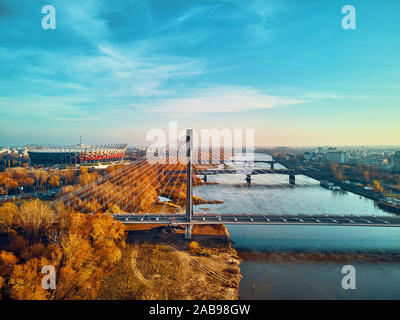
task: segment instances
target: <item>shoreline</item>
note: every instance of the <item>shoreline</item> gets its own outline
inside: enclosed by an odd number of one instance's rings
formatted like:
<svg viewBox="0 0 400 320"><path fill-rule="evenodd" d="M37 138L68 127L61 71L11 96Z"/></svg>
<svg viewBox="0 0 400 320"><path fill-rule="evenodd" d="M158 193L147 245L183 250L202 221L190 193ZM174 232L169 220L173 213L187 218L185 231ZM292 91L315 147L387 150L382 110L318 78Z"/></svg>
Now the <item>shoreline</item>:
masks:
<svg viewBox="0 0 400 320"><path fill-rule="evenodd" d="M262 261L266 262L270 261L301 262L308 262L312 263L319 262L323 263L330 262L344 263L345 262L370 263L377 263L381 262L396 263L400 262L400 252L396 253L364 252L345 252L341 251L335 252L310 252L306 251L292 252L283 252L261 251L243 250L237 249L238 253L242 260L243 261Z"/></svg>

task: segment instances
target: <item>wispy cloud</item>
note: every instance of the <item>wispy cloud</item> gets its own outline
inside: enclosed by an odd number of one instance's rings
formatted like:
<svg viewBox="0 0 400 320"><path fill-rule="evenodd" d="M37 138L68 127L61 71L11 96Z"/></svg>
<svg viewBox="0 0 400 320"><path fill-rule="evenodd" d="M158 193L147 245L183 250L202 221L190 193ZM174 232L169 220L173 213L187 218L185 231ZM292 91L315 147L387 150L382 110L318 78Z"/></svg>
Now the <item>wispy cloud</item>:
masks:
<svg viewBox="0 0 400 320"><path fill-rule="evenodd" d="M182 98L176 98L161 100L157 100L149 103L141 104L142 109L150 112L180 114L226 113L240 112L250 110L256 110L283 107L306 102L302 100L269 95L250 87L226 86L218 86L213 88L201 89L193 92Z"/></svg>

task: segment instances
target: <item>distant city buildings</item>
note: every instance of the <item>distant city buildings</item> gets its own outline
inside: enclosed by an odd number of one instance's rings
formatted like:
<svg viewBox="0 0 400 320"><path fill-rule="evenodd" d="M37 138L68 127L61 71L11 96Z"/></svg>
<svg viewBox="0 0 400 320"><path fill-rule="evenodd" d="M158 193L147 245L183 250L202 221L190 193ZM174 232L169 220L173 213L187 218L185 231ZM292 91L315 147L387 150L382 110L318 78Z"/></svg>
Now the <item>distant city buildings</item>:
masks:
<svg viewBox="0 0 400 320"><path fill-rule="evenodd" d="M389 170L400 170L400 151L395 150L393 146L388 148L382 147L371 148L365 147L353 147L338 149L335 147L318 147L314 149L305 150L303 156L305 164L312 161L327 162L335 162L341 164L354 164L359 163L367 165L380 167ZM287 154L285 158L291 158L292 154Z"/></svg>
<svg viewBox="0 0 400 320"><path fill-rule="evenodd" d="M27 148L25 147L9 148L11 147L1 147L0 150L0 155L9 154L14 155L18 155L21 157L27 157L28 155Z"/></svg>
<svg viewBox="0 0 400 320"><path fill-rule="evenodd" d="M285 157L286 161L291 161L295 160L295 158L294 154L286 154L286 159Z"/></svg>
<svg viewBox="0 0 400 320"><path fill-rule="evenodd" d="M347 162L347 156L346 152L342 151L331 151L327 152L327 161L341 163L339 164L343 164Z"/></svg>
<svg viewBox="0 0 400 320"><path fill-rule="evenodd" d="M392 157L392 161L391 159L393 169L398 170L400 170L400 151L397 151Z"/></svg>

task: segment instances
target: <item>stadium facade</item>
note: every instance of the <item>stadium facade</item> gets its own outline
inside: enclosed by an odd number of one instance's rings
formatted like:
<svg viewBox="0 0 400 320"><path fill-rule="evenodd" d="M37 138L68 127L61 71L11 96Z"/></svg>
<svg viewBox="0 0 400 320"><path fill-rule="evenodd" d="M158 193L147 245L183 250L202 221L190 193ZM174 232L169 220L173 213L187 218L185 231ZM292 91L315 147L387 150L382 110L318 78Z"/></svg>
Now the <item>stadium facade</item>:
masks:
<svg viewBox="0 0 400 320"><path fill-rule="evenodd" d="M32 165L63 165L61 164L69 165L86 164L106 162L122 161L124 157L127 146L127 144L118 144L100 145L92 146L79 144L74 146L61 146L39 145L33 145L27 146L29 157Z"/></svg>

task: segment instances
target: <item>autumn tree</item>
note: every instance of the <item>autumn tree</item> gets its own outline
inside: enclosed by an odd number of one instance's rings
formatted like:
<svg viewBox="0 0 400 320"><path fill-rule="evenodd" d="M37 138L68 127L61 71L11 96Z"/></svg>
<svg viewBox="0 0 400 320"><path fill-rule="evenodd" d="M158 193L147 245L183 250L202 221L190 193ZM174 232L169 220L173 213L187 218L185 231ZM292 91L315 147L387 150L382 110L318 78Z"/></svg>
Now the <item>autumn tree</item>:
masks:
<svg viewBox="0 0 400 320"><path fill-rule="evenodd" d="M75 170L72 168L67 168L63 173L63 177L65 185L66 184L73 184L75 180Z"/></svg>
<svg viewBox="0 0 400 320"><path fill-rule="evenodd" d="M336 180L341 181L345 180L345 178L343 174L343 170L344 168L339 165L339 164L335 162L331 164L331 170Z"/></svg>
<svg viewBox="0 0 400 320"><path fill-rule="evenodd" d="M121 248L125 247L125 237L124 228L122 224L116 221L110 216L98 213L94 215L87 215L80 213L70 213L63 216L62 226L67 227L67 232L63 238L61 243L61 247L63 254L63 261L59 268L60 281L57 287L55 294L55 299L91 299L95 298L99 287L104 276L111 272L122 256Z"/></svg>
<svg viewBox="0 0 400 320"><path fill-rule="evenodd" d="M39 259L35 258L29 260L23 264L19 264L14 266L13 271L8 282L9 288L9 295L11 299L22 300L46 300L50 298L50 292L43 289L41 279L42 281L43 275L41 272L43 266L51 264L47 259L43 258Z"/></svg>
<svg viewBox="0 0 400 320"><path fill-rule="evenodd" d="M47 183L49 174L48 173L47 171L41 170L34 170L33 169L32 174L35 180L35 184L38 188L43 189L44 185Z"/></svg>
<svg viewBox="0 0 400 320"><path fill-rule="evenodd" d="M48 183L50 187L59 187L60 185L60 177L58 175L54 175L54 174L49 177Z"/></svg>
<svg viewBox="0 0 400 320"><path fill-rule="evenodd" d="M199 251L200 247L199 243L195 241L192 241L189 245L189 249L192 254L196 254Z"/></svg>
<svg viewBox="0 0 400 320"><path fill-rule="evenodd" d="M5 194L8 194L9 190L18 188L18 182L16 181L12 178L12 174L9 172L2 172L4 173L0 173L0 186L2 186Z"/></svg>
<svg viewBox="0 0 400 320"><path fill-rule="evenodd" d="M37 200L28 201L23 204L20 208L20 213L16 217L15 222L17 226L23 229L29 239L33 240L38 239L47 234L48 231L55 222L56 220L54 211L47 205L40 201L41 200L35 199Z"/></svg>
<svg viewBox="0 0 400 320"><path fill-rule="evenodd" d="M12 273L14 266L17 264L18 260L16 256L11 252L6 251L2 250L1 252L0 250L0 297L1 299L1 294L2 288L7 288L8 282Z"/></svg>
<svg viewBox="0 0 400 320"><path fill-rule="evenodd" d="M87 167L82 166L81 168L80 166L79 180L79 184L82 186L86 185L95 180L99 178L101 176L97 173L89 173Z"/></svg>
<svg viewBox="0 0 400 320"><path fill-rule="evenodd" d="M384 190L381 186L379 181L375 180L374 179L373 187L373 191L381 193L385 192L384 191Z"/></svg>
<svg viewBox="0 0 400 320"><path fill-rule="evenodd" d="M0 207L0 229L8 234L12 231L13 223L14 225L14 220L18 213L18 208L14 203L10 202L5 202L7 203L3 203Z"/></svg>
<svg viewBox="0 0 400 320"><path fill-rule="evenodd" d="M76 212L59 205L55 209L59 218L54 222L54 211L48 206L38 200L23 203L15 226L18 231L23 230L22 234L13 234L11 242L7 247L9 251L0 251L0 294L7 298L18 299L95 299L103 278L112 272L122 257L122 249L125 245L125 230L122 224L106 214L99 213L91 215ZM44 265L51 265L55 267L57 280L56 289L50 292L43 289L40 282L43 277L41 271ZM59 240L53 241L52 235L54 231L58 231Z"/></svg>

